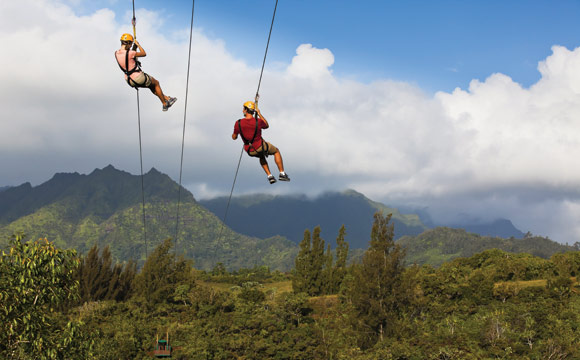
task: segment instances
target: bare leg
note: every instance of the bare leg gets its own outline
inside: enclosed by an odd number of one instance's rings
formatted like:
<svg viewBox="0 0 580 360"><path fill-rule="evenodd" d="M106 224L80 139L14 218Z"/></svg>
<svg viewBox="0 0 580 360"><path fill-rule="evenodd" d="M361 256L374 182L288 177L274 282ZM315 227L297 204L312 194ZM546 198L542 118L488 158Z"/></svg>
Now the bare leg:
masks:
<svg viewBox="0 0 580 360"><path fill-rule="evenodd" d="M160 85L159 81L152 77L151 78L151 84L149 88L153 94L154 94L159 98L163 105L165 105L165 103L169 98L170 97L164 95Z"/></svg>
<svg viewBox="0 0 580 360"><path fill-rule="evenodd" d="M278 168L281 173L285 172L284 171L284 169L282 157L280 152L278 150L274 155L275 161Z"/></svg>
<svg viewBox="0 0 580 360"><path fill-rule="evenodd" d="M267 161L265 157L260 157L259 160L262 167L268 176L271 176L271 174Z"/></svg>

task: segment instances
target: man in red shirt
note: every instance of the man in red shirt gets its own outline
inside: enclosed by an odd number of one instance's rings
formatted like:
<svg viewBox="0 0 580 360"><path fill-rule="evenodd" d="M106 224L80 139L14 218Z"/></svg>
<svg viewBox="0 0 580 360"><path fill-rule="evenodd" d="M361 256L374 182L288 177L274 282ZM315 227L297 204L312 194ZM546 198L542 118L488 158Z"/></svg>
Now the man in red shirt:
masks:
<svg viewBox="0 0 580 360"><path fill-rule="evenodd" d="M273 155L277 166L280 172L278 180L283 181L290 181L289 177L284 171L282 157L279 150L273 145L264 140L261 135L261 130L269 128L269 124L255 105L254 102L249 101L244 103L243 110L244 117L236 122L234 126L234 131L231 139L236 140L240 134L244 143L244 148L248 155L254 157L258 157L261 165L268 176L268 181L272 184L276 182L275 178L271 173L266 158L269 155ZM254 118L254 113L258 114Z"/></svg>
<svg viewBox="0 0 580 360"><path fill-rule="evenodd" d="M140 87L147 88L160 99L163 105L162 111L166 111L174 104L177 99L163 94L159 81L141 70L139 61L136 59L139 57L144 57L147 55L145 51L137 41L129 34L123 34L121 37L121 48L114 53L119 66L125 74L125 79L129 85L136 88ZM130 50L131 46L134 43L137 48L138 46L139 51Z"/></svg>

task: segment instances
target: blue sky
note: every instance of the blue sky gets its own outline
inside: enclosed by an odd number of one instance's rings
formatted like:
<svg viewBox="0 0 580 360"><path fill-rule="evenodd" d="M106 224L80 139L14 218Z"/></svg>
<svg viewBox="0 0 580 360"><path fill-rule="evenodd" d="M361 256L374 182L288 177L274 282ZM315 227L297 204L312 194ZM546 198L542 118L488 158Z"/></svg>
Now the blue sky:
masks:
<svg viewBox="0 0 580 360"><path fill-rule="evenodd" d="M466 88L472 79L483 79L496 72L507 74L526 87L540 79L536 64L550 54L552 44L574 48L580 44L580 23L577 16L580 12L580 2L567 0L553 1L526 0L508 1L495 0L483 1L370 1L358 1L280 0L269 55L268 62L283 62L292 57L297 46L303 43L310 43L319 48L329 48L337 58L332 70L337 75L368 82L384 78L414 82L427 91L450 91L457 87ZM259 65L275 0L229 1L221 0L205 1L198 0L195 5L194 26L199 27L210 37L225 40L229 51L251 64ZM160 11L166 19L165 29L169 32L189 26L192 2L172 0L137 0L134 6ZM122 0L112 6L120 13L131 10L131 1ZM80 6L90 11L108 4L96 2L88 4L83 2Z"/></svg>
<svg viewBox="0 0 580 360"><path fill-rule="evenodd" d="M488 220L507 217L520 229L570 243L580 240L580 138L580 1L350 1L280 0L261 91L261 109L271 125L263 136L281 150L291 182L270 186L256 160L243 156L235 194L259 193L316 195L325 191L351 188L385 204L425 207L437 223L448 223L461 218ZM21 0L0 2L0 84L0 169L0 185L41 184L57 172L87 172L110 165L135 174L139 171L134 91L127 87L112 56L122 32L131 32L131 0ZM241 116L241 104L254 96L274 5L274 0L197 0L195 10L191 81L184 158L183 184L199 198L229 194L242 143L230 140L234 121ZM162 112L159 101L145 90L142 94L143 155L145 171L153 167L177 180L179 171L191 2L172 0L137 0L138 38L149 54L143 61L144 70L160 80L165 93L180 99L169 112Z"/></svg>

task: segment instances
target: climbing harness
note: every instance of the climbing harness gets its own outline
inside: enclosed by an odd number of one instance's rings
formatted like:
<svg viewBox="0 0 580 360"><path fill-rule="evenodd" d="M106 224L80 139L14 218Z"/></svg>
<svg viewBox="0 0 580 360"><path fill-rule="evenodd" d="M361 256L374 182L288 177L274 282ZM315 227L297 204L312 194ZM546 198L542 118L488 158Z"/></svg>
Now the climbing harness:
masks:
<svg viewBox="0 0 580 360"><path fill-rule="evenodd" d="M130 77L133 73L138 72L142 72L145 77L145 80L143 84L147 84L149 81L149 75L142 71L140 62L135 58L135 65L133 69L129 69L129 50L127 50L125 54L125 68L123 68L116 57L117 62L120 68L125 74L127 76L126 80L129 86L136 88L141 87L142 84L137 83Z"/></svg>
<svg viewBox="0 0 580 360"><path fill-rule="evenodd" d="M237 121L239 132L244 144L249 146L246 151L249 156L255 156L251 154L252 150L257 153L257 157L262 157L260 156L268 157L268 153L269 147L268 143L262 138L262 144L257 150L253 145L254 141L255 141L258 130L258 125L259 121L256 113L255 122L255 126L254 133L250 141L243 134L241 126L241 119ZM258 151L260 147L262 151Z"/></svg>
<svg viewBox="0 0 580 360"><path fill-rule="evenodd" d="M253 145L253 143L256 137L258 130L258 120L256 116L255 121L255 126L254 133L250 141L243 134L242 128L241 125L241 119L237 121L239 132L244 144L249 146L247 150L246 150L249 156L252 148L257 152L257 150Z"/></svg>

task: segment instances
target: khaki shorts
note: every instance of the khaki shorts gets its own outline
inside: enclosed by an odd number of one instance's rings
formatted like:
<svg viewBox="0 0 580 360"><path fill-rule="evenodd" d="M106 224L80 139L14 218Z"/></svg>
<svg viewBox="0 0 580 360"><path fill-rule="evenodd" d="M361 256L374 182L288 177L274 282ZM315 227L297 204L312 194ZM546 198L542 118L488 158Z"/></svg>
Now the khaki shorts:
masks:
<svg viewBox="0 0 580 360"><path fill-rule="evenodd" d="M262 153L262 149L264 146L264 142L266 145L266 155L274 155L278 150L275 146L270 143L263 140L262 146L261 146L255 151L253 150L249 152L249 155L252 156L256 157L260 157L259 153Z"/></svg>
<svg viewBox="0 0 580 360"><path fill-rule="evenodd" d="M131 79L131 86L136 87L149 87L151 84L151 77L147 74L143 72L141 72L136 79Z"/></svg>

